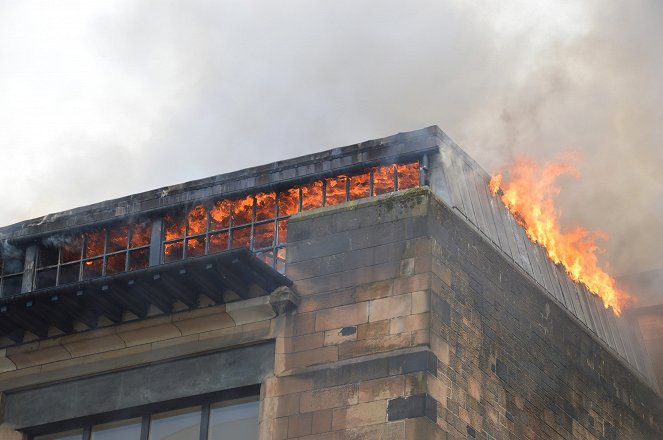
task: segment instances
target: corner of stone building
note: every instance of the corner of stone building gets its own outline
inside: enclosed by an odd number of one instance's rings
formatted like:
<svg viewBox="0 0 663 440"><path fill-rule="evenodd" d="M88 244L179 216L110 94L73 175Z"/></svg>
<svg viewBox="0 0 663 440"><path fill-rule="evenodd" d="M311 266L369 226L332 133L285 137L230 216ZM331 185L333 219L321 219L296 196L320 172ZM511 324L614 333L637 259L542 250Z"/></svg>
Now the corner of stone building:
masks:
<svg viewBox="0 0 663 440"><path fill-rule="evenodd" d="M3 420L3 416L5 412L5 393L0 393L0 440L27 440L27 435L19 431L17 431L10 426Z"/></svg>

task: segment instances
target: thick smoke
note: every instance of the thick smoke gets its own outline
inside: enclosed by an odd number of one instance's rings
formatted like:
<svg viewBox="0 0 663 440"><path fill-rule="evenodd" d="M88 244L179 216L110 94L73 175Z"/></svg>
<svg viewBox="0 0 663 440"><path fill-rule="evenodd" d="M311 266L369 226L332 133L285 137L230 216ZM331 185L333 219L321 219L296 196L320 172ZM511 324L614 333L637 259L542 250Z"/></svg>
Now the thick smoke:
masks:
<svg viewBox="0 0 663 440"><path fill-rule="evenodd" d="M579 151L581 179L564 182L560 199L564 220L609 233L605 258L611 272L621 274L662 266L663 175L658 168L663 161L663 82L663 65L658 42L663 40L663 3L653 0L555 1L551 0L499 2L465 1L359 1L313 2L304 0L279 2L175 2L127 2L108 10L58 8L44 23L66 23L50 44L61 43L44 72L70 80L57 84L38 76L30 84L40 90L62 90L51 103L47 94L39 94L43 106L80 122L64 121L64 130L33 119L26 127L47 132L26 154L19 178L1 177L4 188L24 188L17 195L5 194L3 224L109 198L431 125L436 123L489 171L495 171L523 152L543 161L566 149ZM0 84L16 85L22 64L6 55ZM37 28L34 16L16 6L4 16L14 21L29 20ZM23 137L0 137L0 143L17 156ZM73 42L81 45L70 58L62 51ZM70 81L80 73L87 81ZM76 69L81 58L86 69Z"/></svg>
<svg viewBox="0 0 663 440"><path fill-rule="evenodd" d="M2 258L2 268L3 274L10 274L22 271L23 269L24 251L8 242L7 240L3 240L0 245L0 258Z"/></svg>

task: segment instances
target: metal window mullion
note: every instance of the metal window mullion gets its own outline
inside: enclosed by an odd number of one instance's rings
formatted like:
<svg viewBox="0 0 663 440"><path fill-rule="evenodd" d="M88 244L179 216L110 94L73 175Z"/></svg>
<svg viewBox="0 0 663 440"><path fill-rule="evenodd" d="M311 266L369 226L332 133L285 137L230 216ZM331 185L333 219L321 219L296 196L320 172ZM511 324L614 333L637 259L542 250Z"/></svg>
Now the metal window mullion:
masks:
<svg viewBox="0 0 663 440"><path fill-rule="evenodd" d="M25 254L23 272L21 291L21 293L26 293L34 290L34 282L36 271L37 248L36 244L32 244L26 247Z"/></svg>
<svg viewBox="0 0 663 440"><path fill-rule="evenodd" d="M152 219L152 226L149 249L150 251L148 266L155 266L160 264L162 260L163 249L163 217L160 217Z"/></svg>
<svg viewBox="0 0 663 440"><path fill-rule="evenodd" d="M424 154L419 162L419 186L424 186L428 183L427 181L429 165L429 159L428 154Z"/></svg>
<svg viewBox="0 0 663 440"><path fill-rule="evenodd" d="M90 440L91 438L91 427L90 425L83 427L82 440Z"/></svg>
<svg viewBox="0 0 663 440"><path fill-rule="evenodd" d="M211 229L211 210L209 207L209 205L205 205L205 210L207 219L206 224L205 232L205 236L204 255L207 255L209 252L210 231Z"/></svg>
<svg viewBox="0 0 663 440"><path fill-rule="evenodd" d="M323 207L326 206L327 179L322 179L322 205Z"/></svg>
<svg viewBox="0 0 663 440"><path fill-rule="evenodd" d="M350 197L349 195L350 193L350 178L349 176L345 176L345 202L349 201Z"/></svg>
<svg viewBox="0 0 663 440"><path fill-rule="evenodd" d="M398 191L398 168L397 164L393 164L393 186L392 191Z"/></svg>
<svg viewBox="0 0 663 440"><path fill-rule="evenodd" d="M148 440L149 436L150 420L150 415L145 415L142 417L141 426L141 431L140 440Z"/></svg>
<svg viewBox="0 0 663 440"><path fill-rule="evenodd" d="M255 248L254 243L255 239L254 234L255 234L256 212L256 206L257 202L255 196L253 196L252 213L251 225L250 238L249 248L252 252Z"/></svg>
<svg viewBox="0 0 663 440"><path fill-rule="evenodd" d="M106 272L106 262L108 250L108 243L109 235L108 228L104 228L105 232L104 243L104 247L102 255L102 267L101 276L105 276Z"/></svg>
<svg viewBox="0 0 663 440"><path fill-rule="evenodd" d="M58 249L58 261L56 265L56 279L55 286L59 285L61 265L62 261L62 255L63 251L61 246L59 246Z"/></svg>
<svg viewBox="0 0 663 440"><path fill-rule="evenodd" d="M231 249L233 245L233 241L234 239L233 235L234 229L234 202L230 201L230 208L228 224L228 242L226 250L227 249Z"/></svg>
<svg viewBox="0 0 663 440"><path fill-rule="evenodd" d="M298 189L298 207L297 212L301 212L302 210L302 201L303 197L301 185Z"/></svg>
<svg viewBox="0 0 663 440"><path fill-rule="evenodd" d="M373 197L375 195L374 192L374 170L372 169L370 169L369 174L369 197Z"/></svg>
<svg viewBox="0 0 663 440"><path fill-rule="evenodd" d="M208 436L210 417L210 404L202 405L201 411L201 415L200 430L199 440L207 440Z"/></svg>

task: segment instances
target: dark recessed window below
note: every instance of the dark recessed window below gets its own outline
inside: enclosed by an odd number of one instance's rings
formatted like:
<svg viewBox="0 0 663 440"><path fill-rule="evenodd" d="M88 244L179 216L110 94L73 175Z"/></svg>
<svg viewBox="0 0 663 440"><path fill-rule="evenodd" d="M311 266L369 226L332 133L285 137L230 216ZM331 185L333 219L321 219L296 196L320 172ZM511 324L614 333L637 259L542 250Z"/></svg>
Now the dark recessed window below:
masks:
<svg viewBox="0 0 663 440"><path fill-rule="evenodd" d="M183 408L161 412L157 412L140 417L118 420L108 423L90 425L74 430L32 437L31 440L138 440L142 438L154 440L255 440L258 436L259 412L259 401L234 400Z"/></svg>

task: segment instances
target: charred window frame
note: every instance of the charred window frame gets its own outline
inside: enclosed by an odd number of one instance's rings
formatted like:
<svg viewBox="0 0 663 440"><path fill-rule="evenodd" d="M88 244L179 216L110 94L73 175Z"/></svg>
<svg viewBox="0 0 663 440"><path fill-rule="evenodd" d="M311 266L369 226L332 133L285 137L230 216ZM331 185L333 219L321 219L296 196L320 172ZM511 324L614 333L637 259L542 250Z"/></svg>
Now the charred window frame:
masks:
<svg viewBox="0 0 663 440"><path fill-rule="evenodd" d="M342 174L316 180L275 192L262 192L233 199L219 199L211 202L198 204L187 210L172 211L164 216L164 229L162 239L161 262L166 263L245 246L255 252L257 257L280 272L285 272L287 221L292 215L303 211L420 186L419 160L367 168L357 173Z"/></svg>
<svg viewBox="0 0 663 440"><path fill-rule="evenodd" d="M81 233L48 237L38 244L33 285L35 290L67 284L108 275L146 268L149 262L151 224L150 220L143 220L90 229Z"/></svg>
<svg viewBox="0 0 663 440"><path fill-rule="evenodd" d="M23 278L25 262L25 250L5 242L0 252L0 297L7 297L16 295L21 293L22 289Z"/></svg>
<svg viewBox="0 0 663 440"><path fill-rule="evenodd" d="M234 248L246 247L252 250L266 262L265 255L279 255L279 251L285 241L285 232L281 221L287 217L278 214L277 192L262 192L235 199L221 199L208 203L196 205L187 211L173 211L164 216L164 230L161 262L166 263L192 257L215 253ZM269 261L273 268L281 266ZM284 256L281 265L285 263Z"/></svg>

